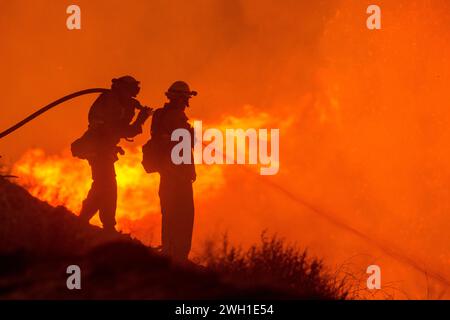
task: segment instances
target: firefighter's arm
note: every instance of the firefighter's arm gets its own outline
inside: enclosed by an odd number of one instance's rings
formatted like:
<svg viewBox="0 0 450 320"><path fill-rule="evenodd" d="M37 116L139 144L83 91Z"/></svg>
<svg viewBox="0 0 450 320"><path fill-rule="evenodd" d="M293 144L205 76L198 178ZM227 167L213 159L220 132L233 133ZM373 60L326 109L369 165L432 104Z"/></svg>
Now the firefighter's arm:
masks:
<svg viewBox="0 0 450 320"><path fill-rule="evenodd" d="M136 136L137 135L142 133L142 127L145 122L153 113L153 109L148 107L141 107L138 115L135 121L128 125L124 133L125 138L132 138Z"/></svg>

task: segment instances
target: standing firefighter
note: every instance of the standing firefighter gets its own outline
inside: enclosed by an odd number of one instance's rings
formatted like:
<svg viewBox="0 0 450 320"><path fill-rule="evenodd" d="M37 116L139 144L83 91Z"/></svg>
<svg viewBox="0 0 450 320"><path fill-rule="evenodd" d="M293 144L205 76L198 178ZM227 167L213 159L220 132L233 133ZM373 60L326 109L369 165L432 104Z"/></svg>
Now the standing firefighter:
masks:
<svg viewBox="0 0 450 320"><path fill-rule="evenodd" d="M166 94L169 101L164 107L156 110L153 116L151 128L151 139L143 148L143 164L147 172L160 172L160 185L159 192L162 215L162 252L178 260L187 260L191 247L194 218L194 205L192 184L196 179L195 168L191 152L191 163L175 165L171 158L171 152L176 142L171 141L171 136L173 131L180 128L189 130L193 138L195 136L184 110L189 106L189 99L198 93L191 91L188 85L182 81L177 81L171 85ZM191 141L191 151L193 146L194 141Z"/></svg>
<svg viewBox="0 0 450 320"><path fill-rule="evenodd" d="M84 200L79 218L88 223L98 210L104 230L115 231L115 218L117 199L117 184L114 164L118 159L117 153L123 155L124 151L118 144L122 138L132 138L142 132L142 126L151 114L151 108L143 107L135 98L140 91L139 82L129 75L112 80L111 90L101 94L90 108L89 115L89 126L86 133L72 144L72 152L75 157L88 160L92 173L93 182L86 199ZM140 110L136 120L132 122L135 116L135 109Z"/></svg>

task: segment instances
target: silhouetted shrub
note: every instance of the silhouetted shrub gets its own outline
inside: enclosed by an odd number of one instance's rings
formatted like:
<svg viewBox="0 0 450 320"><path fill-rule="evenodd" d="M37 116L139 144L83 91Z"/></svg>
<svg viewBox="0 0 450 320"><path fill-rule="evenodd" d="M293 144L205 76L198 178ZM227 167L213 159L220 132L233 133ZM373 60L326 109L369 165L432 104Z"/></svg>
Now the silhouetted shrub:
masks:
<svg viewBox="0 0 450 320"><path fill-rule="evenodd" d="M276 236L269 237L264 231L261 236L261 244L253 245L247 250L230 245L228 237L224 236L222 244L218 246L212 242L208 242L204 253L198 261L210 269L222 274L231 282L240 283L244 286L267 286L289 292L296 297L306 299L349 299L349 288L344 278L339 280L336 276L327 273L321 260L309 257L306 250L302 251L291 245L287 245L284 240Z"/></svg>

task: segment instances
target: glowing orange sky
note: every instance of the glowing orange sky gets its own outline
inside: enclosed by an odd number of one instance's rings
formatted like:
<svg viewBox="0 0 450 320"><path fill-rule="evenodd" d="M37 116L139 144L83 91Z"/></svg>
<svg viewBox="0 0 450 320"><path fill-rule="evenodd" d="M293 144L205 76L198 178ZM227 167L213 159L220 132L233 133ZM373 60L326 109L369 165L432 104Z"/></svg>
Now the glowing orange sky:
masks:
<svg viewBox="0 0 450 320"><path fill-rule="evenodd" d="M2 75L0 81L2 87L0 129L6 128L38 108L68 93L90 87L109 86L110 78L131 73L142 82L141 102L150 106L160 106L164 101L164 92L173 80L187 80L199 93L188 112L190 117L204 120L206 125L217 125L230 116L247 120L264 112L273 118L267 126L280 126L283 119L293 120L281 130L281 167L278 176L268 178L362 231L395 247L427 267L450 277L450 218L450 151L448 147L450 138L448 86L450 82L450 29L450 3L446 0L416 0L376 1L382 8L382 31L371 32L365 28L366 7L374 1L310 1L286 0L278 2L257 0L137 1L75 1L82 8L82 31L68 31L65 26L65 9L73 1L28 1L0 2L0 23ZM330 224L234 167L223 169L224 184L218 193L197 193L196 249L206 237L228 230L232 240L245 244L256 240L260 231L266 228L311 249L313 254L322 256L332 264L341 264L351 258L358 268L373 262L380 264L386 281L416 298L426 298L427 287L435 298L442 288L419 273L387 257L380 251ZM11 165L32 147L42 148L49 155L61 153L86 129L87 111L94 97L84 97L53 111L0 142L0 152ZM140 146L149 137L147 131L133 145Z"/></svg>

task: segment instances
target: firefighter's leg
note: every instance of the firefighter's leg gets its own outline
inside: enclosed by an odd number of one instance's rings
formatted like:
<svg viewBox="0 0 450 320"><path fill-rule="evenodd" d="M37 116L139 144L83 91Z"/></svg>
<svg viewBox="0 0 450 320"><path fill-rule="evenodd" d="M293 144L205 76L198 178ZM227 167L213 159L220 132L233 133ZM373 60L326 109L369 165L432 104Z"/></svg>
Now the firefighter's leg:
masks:
<svg viewBox="0 0 450 320"><path fill-rule="evenodd" d="M88 223L90 220L95 214L99 209L99 188L98 184L94 181L91 186L91 189L90 189L86 198L83 202L81 211L80 212L80 219L85 222Z"/></svg>
<svg viewBox="0 0 450 320"><path fill-rule="evenodd" d="M100 206L100 219L102 223L105 230L109 230L114 231L116 223L115 217L117 204L117 184L115 178L109 182L104 187L102 194L102 198Z"/></svg>
<svg viewBox="0 0 450 320"><path fill-rule="evenodd" d="M192 233L194 217L194 211L192 185L190 181L170 180L161 178L160 193L162 216L162 239L163 253L171 256L176 259L183 260L187 259L191 246Z"/></svg>
<svg viewBox="0 0 450 320"><path fill-rule="evenodd" d="M173 244L171 236L172 232L171 227L174 224L173 219L173 208L172 204L173 202L171 198L172 191L170 188L170 181L165 177L161 175L159 192L162 217L162 228L161 232L162 252L167 255L172 255Z"/></svg>
<svg viewBox="0 0 450 320"><path fill-rule="evenodd" d="M99 211L100 219L102 223L105 230L115 230L116 221L115 218L117 203L117 184L114 167L114 163L105 164L105 170L103 175L101 178L100 206Z"/></svg>
<svg viewBox="0 0 450 320"><path fill-rule="evenodd" d="M176 203L175 211L176 221L173 221L174 225L171 227L174 246L174 257L181 260L187 260L191 247L194 219L194 209L192 183L189 181L182 181L177 186L177 191L178 197Z"/></svg>

